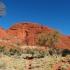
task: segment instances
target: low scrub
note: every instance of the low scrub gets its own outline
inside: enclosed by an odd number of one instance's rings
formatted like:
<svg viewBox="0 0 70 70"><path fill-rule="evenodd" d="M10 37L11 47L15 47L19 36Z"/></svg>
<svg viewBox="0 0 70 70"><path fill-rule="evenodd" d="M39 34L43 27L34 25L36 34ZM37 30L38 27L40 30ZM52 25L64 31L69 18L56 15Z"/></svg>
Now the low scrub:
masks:
<svg viewBox="0 0 70 70"><path fill-rule="evenodd" d="M54 49L50 49L49 52L50 55L53 55L55 53Z"/></svg>
<svg viewBox="0 0 70 70"><path fill-rule="evenodd" d="M63 49L62 52L62 56L64 56L64 57L69 54L70 56L70 50L66 49Z"/></svg>
<svg viewBox="0 0 70 70"><path fill-rule="evenodd" d="M46 52L42 50L34 49L32 47L32 49L28 47L28 48L25 49L23 53L26 54L31 54L32 56L31 57L34 58L44 58L46 54ZM30 57L29 57L29 58L30 58Z"/></svg>
<svg viewBox="0 0 70 70"><path fill-rule="evenodd" d="M0 46L0 53L4 52L6 48L5 46Z"/></svg>
<svg viewBox="0 0 70 70"><path fill-rule="evenodd" d="M10 55L8 56L12 55L16 55L14 54L21 55L22 53L22 51L20 47L19 46L15 46L13 47L12 47L7 51L4 52L5 55Z"/></svg>

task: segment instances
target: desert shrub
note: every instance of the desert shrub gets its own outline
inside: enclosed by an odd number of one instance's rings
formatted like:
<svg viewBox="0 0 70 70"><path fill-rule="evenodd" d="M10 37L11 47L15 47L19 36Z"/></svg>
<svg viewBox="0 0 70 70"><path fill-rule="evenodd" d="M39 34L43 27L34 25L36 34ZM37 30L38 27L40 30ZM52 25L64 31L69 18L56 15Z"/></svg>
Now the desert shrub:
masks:
<svg viewBox="0 0 70 70"><path fill-rule="evenodd" d="M2 61L0 61L0 69L4 67L5 65L6 64Z"/></svg>
<svg viewBox="0 0 70 70"><path fill-rule="evenodd" d="M45 57L46 53L45 51L42 50L34 49L33 48L32 49L28 47L25 50L24 52L25 54L31 54L31 56L29 58L32 57L32 58L42 58ZM27 57L28 58L28 57Z"/></svg>
<svg viewBox="0 0 70 70"><path fill-rule="evenodd" d="M55 53L54 49L50 49L49 52L50 55L53 55Z"/></svg>
<svg viewBox="0 0 70 70"><path fill-rule="evenodd" d="M46 52L42 50L38 50L38 52L36 54L35 58L44 58L45 57L47 53Z"/></svg>
<svg viewBox="0 0 70 70"><path fill-rule="evenodd" d="M0 52L4 52L6 48L5 46L0 46Z"/></svg>
<svg viewBox="0 0 70 70"><path fill-rule="evenodd" d="M63 49L62 52L62 56L66 56L66 55L70 54L70 50L66 49Z"/></svg>
<svg viewBox="0 0 70 70"><path fill-rule="evenodd" d="M24 54L28 54L26 57L27 59L32 58L34 58L35 50L31 48L28 47L24 49L26 50L23 51Z"/></svg>
<svg viewBox="0 0 70 70"><path fill-rule="evenodd" d="M41 33L38 37L37 44L41 46L45 45L47 40L47 36L44 32L42 35Z"/></svg>
<svg viewBox="0 0 70 70"><path fill-rule="evenodd" d="M24 53L29 54L32 52L31 48L27 47L27 49L26 47Z"/></svg>
<svg viewBox="0 0 70 70"><path fill-rule="evenodd" d="M56 30L54 31L50 31L47 33L40 34L38 37L37 44L41 46L46 46L46 44L47 42L47 46L50 48L54 48L52 47L57 46L57 44L60 40L60 32Z"/></svg>
<svg viewBox="0 0 70 70"><path fill-rule="evenodd" d="M4 51L4 53L2 54L10 56L10 52L8 51Z"/></svg>
<svg viewBox="0 0 70 70"><path fill-rule="evenodd" d="M22 51L20 47L18 46L14 46L16 47L11 47L8 52L10 55L15 55L13 54L21 55Z"/></svg>
<svg viewBox="0 0 70 70"><path fill-rule="evenodd" d="M35 52L33 50L31 51L32 57L34 57Z"/></svg>
<svg viewBox="0 0 70 70"><path fill-rule="evenodd" d="M46 52L44 51L40 51L39 55L40 53L40 57L44 58L46 54Z"/></svg>

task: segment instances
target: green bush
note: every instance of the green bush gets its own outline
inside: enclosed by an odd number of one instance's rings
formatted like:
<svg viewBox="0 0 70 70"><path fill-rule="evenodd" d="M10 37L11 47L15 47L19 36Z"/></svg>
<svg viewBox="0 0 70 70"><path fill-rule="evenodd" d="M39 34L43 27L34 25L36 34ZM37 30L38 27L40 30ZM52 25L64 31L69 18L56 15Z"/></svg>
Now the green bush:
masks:
<svg viewBox="0 0 70 70"><path fill-rule="evenodd" d="M44 58L45 57L46 53L45 51L40 51L40 57Z"/></svg>
<svg viewBox="0 0 70 70"><path fill-rule="evenodd" d="M6 48L5 46L0 46L0 52L4 52Z"/></svg>
<svg viewBox="0 0 70 70"><path fill-rule="evenodd" d="M60 32L57 30L53 31L49 31L48 33L43 33L38 36L37 44L41 46L46 46L50 48L54 48L53 47L58 45L56 45L60 40ZM47 43L47 44L46 45L46 43Z"/></svg>
<svg viewBox="0 0 70 70"><path fill-rule="evenodd" d="M45 57L46 53L45 51L36 49L32 49L28 47L27 47L24 52L26 54L31 54L31 57L34 58L41 58Z"/></svg>
<svg viewBox="0 0 70 70"><path fill-rule="evenodd" d="M32 57L34 57L35 52L33 50L31 51Z"/></svg>
<svg viewBox="0 0 70 70"><path fill-rule="evenodd" d="M21 55L22 50L21 49L19 46L14 46L16 47L11 47L8 52L10 55L15 55L13 54Z"/></svg>
<svg viewBox="0 0 70 70"><path fill-rule="evenodd" d="M70 50L66 49L63 49L62 52L62 56L64 57L69 54L70 54Z"/></svg>
<svg viewBox="0 0 70 70"><path fill-rule="evenodd" d="M48 54L46 52L41 49L33 49L32 51L32 55L36 58L42 58L46 56Z"/></svg>
<svg viewBox="0 0 70 70"><path fill-rule="evenodd" d="M28 47L24 49L26 50L24 51L26 54L30 54L32 52L31 48Z"/></svg>
<svg viewBox="0 0 70 70"><path fill-rule="evenodd" d="M38 39L36 43L41 46L45 45L47 40L47 36L44 32L42 35L41 33L38 37Z"/></svg>
<svg viewBox="0 0 70 70"><path fill-rule="evenodd" d="M50 49L49 52L50 55L53 55L55 53L54 49Z"/></svg>

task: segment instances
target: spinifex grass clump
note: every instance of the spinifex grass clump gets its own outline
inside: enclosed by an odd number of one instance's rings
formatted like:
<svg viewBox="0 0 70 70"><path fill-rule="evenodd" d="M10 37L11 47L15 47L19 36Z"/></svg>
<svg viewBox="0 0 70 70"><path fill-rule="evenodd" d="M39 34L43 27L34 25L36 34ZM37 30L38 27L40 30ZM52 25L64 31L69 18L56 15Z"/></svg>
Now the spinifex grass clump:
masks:
<svg viewBox="0 0 70 70"><path fill-rule="evenodd" d="M69 68L70 64L68 63L64 63L60 68L60 70L67 70Z"/></svg>
<svg viewBox="0 0 70 70"><path fill-rule="evenodd" d="M6 47L4 46L0 46L0 53L3 53L5 51Z"/></svg>
<svg viewBox="0 0 70 70"><path fill-rule="evenodd" d="M34 48L36 49L32 48L26 47L28 48L24 48L26 49L22 52L25 54L29 54L31 55L26 57L29 58L30 58L30 56L33 58L44 58L45 57L47 53L45 51L41 50Z"/></svg>
<svg viewBox="0 0 70 70"><path fill-rule="evenodd" d="M22 58L16 58L16 59L13 57L11 57L4 55L1 57L0 58L0 70L26 70L28 63L28 61Z"/></svg>
<svg viewBox="0 0 70 70"><path fill-rule="evenodd" d="M53 56L50 55L48 56L43 57L45 58L37 58L33 59L31 66L31 70L53 70L54 66L58 63L62 61L60 60L64 60L64 57L60 56L57 56L57 59L55 55L51 55Z"/></svg>
<svg viewBox="0 0 70 70"><path fill-rule="evenodd" d="M19 46L16 46L12 47L8 50L3 53L6 55L10 55L8 56L15 55L21 55L22 54L22 50Z"/></svg>

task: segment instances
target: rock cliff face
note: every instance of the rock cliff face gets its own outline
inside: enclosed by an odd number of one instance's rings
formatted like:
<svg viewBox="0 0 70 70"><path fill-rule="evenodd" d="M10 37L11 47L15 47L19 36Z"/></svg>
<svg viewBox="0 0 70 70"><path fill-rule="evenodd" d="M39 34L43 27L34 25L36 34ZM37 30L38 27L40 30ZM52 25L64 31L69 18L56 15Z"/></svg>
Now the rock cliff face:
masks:
<svg viewBox="0 0 70 70"><path fill-rule="evenodd" d="M0 28L0 46L9 46L7 47L14 46L16 44L21 42L23 40L21 40L17 38L12 35L8 34L8 31L7 31L2 28Z"/></svg>
<svg viewBox="0 0 70 70"><path fill-rule="evenodd" d="M1 28L0 29L0 41L1 39L0 43L3 42L7 43L8 44L10 45L8 46L15 45L18 43L20 44L21 43L27 45L34 45L32 46L36 45L36 42L38 34L45 33L47 33L49 31L54 30L54 29L41 25L35 23L25 22L23 23L21 23L15 24L8 29L7 31ZM66 36L61 34L61 39L58 45L57 46L57 47L70 49L70 36ZM4 41L1 40L4 39Z"/></svg>
<svg viewBox="0 0 70 70"><path fill-rule="evenodd" d="M2 28L0 28L0 39L10 39L10 37L6 31L7 30L5 30Z"/></svg>
<svg viewBox="0 0 70 70"><path fill-rule="evenodd" d="M36 42L38 34L43 33L47 33L49 31L53 30L53 29L45 26L33 23L25 22L23 23L21 23L15 24L8 29L9 36L10 35L11 35L15 36L20 39L22 39L23 43L27 45L36 45ZM70 36L67 36L61 35L61 40L58 45L58 47L62 48L66 48L70 49Z"/></svg>
<svg viewBox="0 0 70 70"><path fill-rule="evenodd" d="M25 44L30 45L36 45L36 39L38 35L38 34L42 33L46 33L51 30L53 30L51 28L43 26L38 24L28 23L21 23L19 24L15 24L9 28L8 33L11 35L13 35L17 37L18 38L22 39Z"/></svg>

